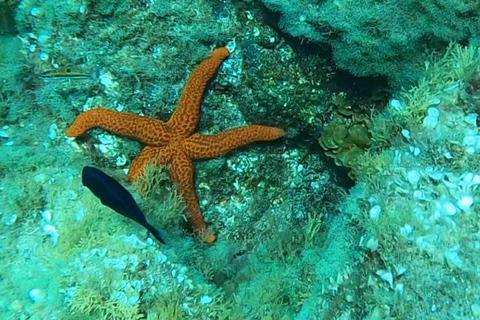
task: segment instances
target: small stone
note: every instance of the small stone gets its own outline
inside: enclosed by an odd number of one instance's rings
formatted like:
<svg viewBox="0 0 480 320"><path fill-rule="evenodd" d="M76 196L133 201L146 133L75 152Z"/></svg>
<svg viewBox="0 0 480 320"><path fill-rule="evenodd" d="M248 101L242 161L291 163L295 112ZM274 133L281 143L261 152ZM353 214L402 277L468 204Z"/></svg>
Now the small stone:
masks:
<svg viewBox="0 0 480 320"><path fill-rule="evenodd" d="M461 270L464 268L464 263L463 261L458 254L460 250L458 247L454 247L449 249L445 250L444 254L447 264L450 268L457 268Z"/></svg>
<svg viewBox="0 0 480 320"><path fill-rule="evenodd" d="M445 177L445 173L432 167L427 167L425 170L425 171L430 178L436 181L440 181L441 180Z"/></svg>
<svg viewBox="0 0 480 320"><path fill-rule="evenodd" d="M435 118L439 118L440 114L440 112L437 108L431 107L429 108L428 108L427 112L428 116L434 117Z"/></svg>
<svg viewBox="0 0 480 320"><path fill-rule="evenodd" d="M457 205L460 209L464 211L468 211L472 205L473 205L474 201L473 197L468 195L464 195L457 201Z"/></svg>
<svg viewBox="0 0 480 320"><path fill-rule="evenodd" d="M472 314L475 318L479 318L480 316L480 305L475 303L471 305Z"/></svg>
<svg viewBox="0 0 480 320"><path fill-rule="evenodd" d="M51 222L52 218L52 212L49 210L45 210L41 212L42 219L46 222L48 223Z"/></svg>
<svg viewBox="0 0 480 320"><path fill-rule="evenodd" d="M407 172L407 180L410 184L415 185L420 181L421 177L421 173L417 170L411 170Z"/></svg>
<svg viewBox="0 0 480 320"><path fill-rule="evenodd" d="M408 240L409 240L411 235L413 231L413 227L409 224L405 224L404 226L400 228L400 233L402 236Z"/></svg>
<svg viewBox="0 0 480 320"><path fill-rule="evenodd" d="M402 294L404 291L404 285L403 283L399 283L395 285L395 291L400 294Z"/></svg>
<svg viewBox="0 0 480 320"><path fill-rule="evenodd" d="M165 264L163 263L167 262L168 259L166 255L162 254L159 254L161 255L155 257L155 261L161 264Z"/></svg>
<svg viewBox="0 0 480 320"><path fill-rule="evenodd" d="M440 98L436 97L431 99L428 102L430 106L435 106L439 105L442 101ZM436 108L431 108L434 109Z"/></svg>
<svg viewBox="0 0 480 320"><path fill-rule="evenodd" d="M41 54L40 52L39 59L42 61L47 61L49 59L49 55L47 53L43 52Z"/></svg>
<svg viewBox="0 0 480 320"><path fill-rule="evenodd" d="M127 162L126 156L122 154L118 157L117 156L116 162L116 166L119 167L124 166Z"/></svg>
<svg viewBox="0 0 480 320"><path fill-rule="evenodd" d="M29 291L28 295L30 299L31 299L33 303L40 304L44 302L46 297L45 293L42 290L38 289L33 289Z"/></svg>
<svg viewBox="0 0 480 320"><path fill-rule="evenodd" d="M82 208L76 211L74 220L77 222L81 221L83 218L85 214L85 210L86 209Z"/></svg>
<svg viewBox="0 0 480 320"><path fill-rule="evenodd" d="M423 125L428 128L435 128L438 124L438 117L430 116L431 115L427 116L423 119Z"/></svg>
<svg viewBox="0 0 480 320"><path fill-rule="evenodd" d="M372 221L374 221L378 220L379 217L382 210L380 205L374 205L369 211L369 216Z"/></svg>
<svg viewBox="0 0 480 320"><path fill-rule="evenodd" d="M366 247L372 251L374 251L378 249L379 244L378 239L372 237L367 241L366 246Z"/></svg>
<svg viewBox="0 0 480 320"><path fill-rule="evenodd" d="M37 7L34 7L30 9L30 14L35 17L37 17L41 15L42 14L42 10L41 9Z"/></svg>
<svg viewBox="0 0 480 320"><path fill-rule="evenodd" d="M128 299L128 303L131 305L135 305L139 303L140 298L138 293L133 293Z"/></svg>
<svg viewBox="0 0 480 320"><path fill-rule="evenodd" d="M411 134L409 130L405 129L404 128L401 132L404 137L408 139L411 137Z"/></svg>
<svg viewBox="0 0 480 320"><path fill-rule="evenodd" d="M405 274L406 270L406 268L402 266L395 266L395 271L397 276L403 276Z"/></svg>
<svg viewBox="0 0 480 320"><path fill-rule="evenodd" d="M451 202L447 200L446 200L441 203L441 208L444 214L451 216L456 214L457 212L458 211L456 206Z"/></svg>
<svg viewBox="0 0 480 320"><path fill-rule="evenodd" d="M123 303L127 303L128 301L127 295L122 291L113 291L110 296L110 298L118 301Z"/></svg>
<svg viewBox="0 0 480 320"><path fill-rule="evenodd" d="M41 173L34 176L34 181L39 184L42 184L46 182L47 178L45 174Z"/></svg>
<svg viewBox="0 0 480 320"><path fill-rule="evenodd" d="M400 101L401 100L395 99L391 99L393 100L390 100L389 106L394 109L394 110L399 111L403 110L403 106Z"/></svg>
<svg viewBox="0 0 480 320"><path fill-rule="evenodd" d="M104 257L106 255L107 249L105 248L101 248L98 252L98 256L100 257Z"/></svg>
<svg viewBox="0 0 480 320"><path fill-rule="evenodd" d="M17 216L18 215L14 214L10 216L6 223L6 225L12 225L16 222L17 218Z"/></svg>
<svg viewBox="0 0 480 320"><path fill-rule="evenodd" d="M464 119L465 122L473 126L476 126L477 124L478 115L475 113L471 113L467 115L466 115Z"/></svg>
<svg viewBox="0 0 480 320"><path fill-rule="evenodd" d="M43 228L44 233L45 233L50 236L51 241L53 246L54 246L57 244L58 240L58 235L59 237L58 231L54 226L50 224L46 224Z"/></svg>
<svg viewBox="0 0 480 320"><path fill-rule="evenodd" d="M380 270L375 273L384 281L386 282L391 286L389 287L393 287L393 275L390 271L386 270Z"/></svg>
<svg viewBox="0 0 480 320"><path fill-rule="evenodd" d="M140 291L141 291L143 286L141 281L139 280L134 280L133 282L132 280L132 285L135 290L139 292Z"/></svg>
<svg viewBox="0 0 480 320"><path fill-rule="evenodd" d="M201 304L206 305L210 304L213 300L211 297L205 295L201 297L200 302Z"/></svg>

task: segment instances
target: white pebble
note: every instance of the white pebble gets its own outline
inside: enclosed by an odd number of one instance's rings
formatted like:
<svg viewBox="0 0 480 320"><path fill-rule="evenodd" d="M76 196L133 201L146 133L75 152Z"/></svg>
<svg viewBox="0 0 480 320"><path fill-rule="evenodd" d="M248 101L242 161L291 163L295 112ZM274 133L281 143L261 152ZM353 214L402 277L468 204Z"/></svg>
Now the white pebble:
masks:
<svg viewBox="0 0 480 320"><path fill-rule="evenodd" d="M445 173L432 167L427 167L425 170L425 171L432 180L438 181L442 180L445 176Z"/></svg>
<svg viewBox="0 0 480 320"><path fill-rule="evenodd" d="M392 272L385 270L380 270L375 273L384 281L386 282L391 286L389 287L393 287L393 276Z"/></svg>
<svg viewBox="0 0 480 320"><path fill-rule="evenodd" d="M442 206L443 212L447 215L454 215L457 213L457 209L455 205L452 202L448 201L443 201Z"/></svg>
<svg viewBox="0 0 480 320"><path fill-rule="evenodd" d="M107 249L105 248L101 248L98 252L98 256L100 257L104 257L106 255Z"/></svg>
<svg viewBox="0 0 480 320"><path fill-rule="evenodd" d="M160 255L155 257L155 261L159 263L164 264L166 262L167 262L168 259L166 255L162 254Z"/></svg>
<svg viewBox="0 0 480 320"><path fill-rule="evenodd" d="M45 174L41 173L39 174L34 176L34 181L39 184L44 184L46 182L47 178Z"/></svg>
<svg viewBox="0 0 480 320"><path fill-rule="evenodd" d="M0 138L8 138L10 137L8 133L3 129L0 129Z"/></svg>
<svg viewBox="0 0 480 320"><path fill-rule="evenodd" d="M83 218L85 214L85 210L86 209L82 208L76 211L74 220L77 222L81 221Z"/></svg>
<svg viewBox="0 0 480 320"><path fill-rule="evenodd" d="M390 107L397 111L399 111L403 109L403 107L401 103L398 99L392 99L389 104Z"/></svg>
<svg viewBox="0 0 480 320"><path fill-rule="evenodd" d="M423 125L428 128L435 128L438 124L438 117L430 116L431 115L427 116L423 119Z"/></svg>
<svg viewBox="0 0 480 320"><path fill-rule="evenodd" d="M182 275L178 275L176 278L178 282L178 283L182 283L185 279L186 278Z"/></svg>
<svg viewBox="0 0 480 320"><path fill-rule="evenodd" d="M105 134L101 134L100 136L99 134L99 140L102 144L109 145L114 144L114 140L113 136Z"/></svg>
<svg viewBox="0 0 480 320"><path fill-rule="evenodd" d="M472 179L472 184L476 185L480 184L480 175L476 174L475 174Z"/></svg>
<svg viewBox="0 0 480 320"><path fill-rule="evenodd" d="M202 296L200 300L201 304L206 305L210 304L213 300L211 297L205 295L203 296Z"/></svg>
<svg viewBox="0 0 480 320"><path fill-rule="evenodd" d="M57 244L58 240L58 231L53 225L47 224L43 227L43 231L48 235L49 235L53 246L54 246Z"/></svg>
<svg viewBox="0 0 480 320"><path fill-rule="evenodd" d="M110 296L111 299L116 300L123 303L127 303L128 301L128 299L125 293L126 292L120 291L113 291Z"/></svg>
<svg viewBox="0 0 480 320"><path fill-rule="evenodd" d="M439 118L440 114L440 112L437 108L431 107L429 107L427 112L428 116L434 117L435 118Z"/></svg>
<svg viewBox="0 0 480 320"><path fill-rule="evenodd" d="M463 269L464 267L464 263L463 261L458 254L460 250L459 249L458 247L455 247L448 249L444 252L444 256L449 267L451 268L455 267L459 269Z"/></svg>
<svg viewBox="0 0 480 320"><path fill-rule="evenodd" d="M122 154L118 158L117 156L116 162L116 166L121 167L119 166L124 166L127 162L126 156Z"/></svg>
<svg viewBox="0 0 480 320"><path fill-rule="evenodd" d="M146 240L146 244L149 246L152 246L154 242L149 236Z"/></svg>
<svg viewBox="0 0 480 320"><path fill-rule="evenodd" d="M43 52L41 54L40 52L39 59L42 61L47 61L49 57L49 55L47 53Z"/></svg>
<svg viewBox="0 0 480 320"><path fill-rule="evenodd" d="M406 272L406 268L402 266L395 266L396 275L399 276L403 276Z"/></svg>
<svg viewBox="0 0 480 320"><path fill-rule="evenodd" d="M433 98L428 101L429 105L434 106L435 106L439 105L442 101L440 98L436 97L434 98Z"/></svg>
<svg viewBox="0 0 480 320"><path fill-rule="evenodd" d="M45 210L41 212L42 219L46 222L51 222L52 218L52 212L49 210Z"/></svg>
<svg viewBox="0 0 480 320"><path fill-rule="evenodd" d="M475 113L471 113L467 115L466 115L464 119L465 122L473 126L476 126L477 124L478 115Z"/></svg>
<svg viewBox="0 0 480 320"><path fill-rule="evenodd" d="M139 280L134 280L133 282L132 280L132 285L135 289L137 291L141 291L143 286L141 281Z"/></svg>
<svg viewBox="0 0 480 320"><path fill-rule="evenodd" d="M480 305L475 303L471 305L471 307L472 315L476 318L480 318Z"/></svg>
<svg viewBox="0 0 480 320"><path fill-rule="evenodd" d="M457 205L460 209L464 211L468 211L472 205L473 205L474 201L473 197L469 195L464 195L457 201Z"/></svg>
<svg viewBox="0 0 480 320"><path fill-rule="evenodd" d="M404 284L402 283L397 283L395 286L395 291L400 294L402 294L404 291Z"/></svg>
<svg viewBox="0 0 480 320"><path fill-rule="evenodd" d="M44 292L42 290L38 289L33 289L28 292L28 294L29 298L33 301L32 302L40 304L44 302L46 297Z"/></svg>
<svg viewBox="0 0 480 320"><path fill-rule="evenodd" d="M411 137L411 134L409 130L405 129L404 128L401 132L404 137L408 139Z"/></svg>
<svg viewBox="0 0 480 320"><path fill-rule="evenodd" d="M103 144L99 144L98 147L99 152L103 154L106 154L110 151L108 147L107 146Z"/></svg>
<svg viewBox="0 0 480 320"><path fill-rule="evenodd" d="M101 84L108 88L113 86L113 79L111 74L107 72L108 73L101 73L99 77L99 80Z"/></svg>
<svg viewBox="0 0 480 320"><path fill-rule="evenodd" d="M50 140L54 140L57 136L58 126L54 123L49 126L49 127L47 135Z"/></svg>
<svg viewBox="0 0 480 320"><path fill-rule="evenodd" d="M16 222L17 218L17 215L16 214L12 214L9 218L6 223L6 225L12 225Z"/></svg>
<svg viewBox="0 0 480 320"><path fill-rule="evenodd" d="M410 235L411 235L413 231L413 227L411 225L407 224L404 225L404 226L400 228L400 232L403 237L404 237L408 240L410 239Z"/></svg>
<svg viewBox="0 0 480 320"><path fill-rule="evenodd" d="M420 181L421 177L421 173L417 170L411 170L407 172L407 180L410 184L415 185Z"/></svg>
<svg viewBox="0 0 480 320"><path fill-rule="evenodd" d="M128 299L128 303L131 305L135 305L139 302L140 298L138 293L133 293Z"/></svg>
<svg viewBox="0 0 480 320"><path fill-rule="evenodd" d="M378 220L379 217L382 210L380 205L374 205L369 211L369 216L372 221L374 221Z"/></svg>
<svg viewBox="0 0 480 320"><path fill-rule="evenodd" d="M30 14L33 16L37 17L41 15L42 14L42 10L36 7L33 7L32 9L31 7Z"/></svg>

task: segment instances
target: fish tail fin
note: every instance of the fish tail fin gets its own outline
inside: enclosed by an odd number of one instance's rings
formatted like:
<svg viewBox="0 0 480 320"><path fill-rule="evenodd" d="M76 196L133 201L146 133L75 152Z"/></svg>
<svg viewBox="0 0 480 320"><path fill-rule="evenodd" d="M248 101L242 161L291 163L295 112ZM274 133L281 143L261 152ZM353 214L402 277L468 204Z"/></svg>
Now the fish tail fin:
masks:
<svg viewBox="0 0 480 320"><path fill-rule="evenodd" d="M148 224L147 229L160 243L165 244L166 244L165 240L163 238L163 233L159 231L159 230L152 226L153 225Z"/></svg>

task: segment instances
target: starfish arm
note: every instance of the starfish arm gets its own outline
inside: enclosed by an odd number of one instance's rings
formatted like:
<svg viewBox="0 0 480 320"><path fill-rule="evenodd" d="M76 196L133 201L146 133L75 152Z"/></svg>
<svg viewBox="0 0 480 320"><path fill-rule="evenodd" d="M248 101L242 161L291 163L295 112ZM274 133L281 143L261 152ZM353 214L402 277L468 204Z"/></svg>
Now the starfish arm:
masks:
<svg viewBox="0 0 480 320"><path fill-rule="evenodd" d="M178 151L173 154L170 168L172 181L176 184L179 191L182 196L186 206L187 216L188 221L196 235L208 243L212 243L216 240L216 236L208 231L208 230L201 211L195 191L193 178L194 170L193 162L183 153Z"/></svg>
<svg viewBox="0 0 480 320"><path fill-rule="evenodd" d="M229 52L227 48L218 48L194 70L187 83L184 89L175 112L173 114L167 124L172 128L172 132L176 135L185 136L191 135L194 131L198 124L199 118L199 113L205 89L209 81L214 75L223 61L229 56Z"/></svg>
<svg viewBox="0 0 480 320"><path fill-rule="evenodd" d="M283 136L285 133L281 128L256 125L252 125L228 130L219 134L211 135L207 135L195 134L186 139L183 145L185 151L188 156L193 159L205 159L212 158L226 154L230 151L253 142L260 141L268 141L275 140Z"/></svg>
<svg viewBox="0 0 480 320"><path fill-rule="evenodd" d="M170 129L165 123L159 120L128 113L115 111L101 108L97 108L81 113L67 130L66 135L70 137L77 137L94 128L101 128L116 134L134 139L151 146L163 146L167 144L171 137Z"/></svg>
<svg viewBox="0 0 480 320"><path fill-rule="evenodd" d="M160 165L164 165L168 163L168 158L165 152L165 148L153 147L145 146L147 147L143 148L139 155L133 160L128 172L128 180L131 182L136 181L144 172L145 168L150 162L154 162L156 164Z"/></svg>

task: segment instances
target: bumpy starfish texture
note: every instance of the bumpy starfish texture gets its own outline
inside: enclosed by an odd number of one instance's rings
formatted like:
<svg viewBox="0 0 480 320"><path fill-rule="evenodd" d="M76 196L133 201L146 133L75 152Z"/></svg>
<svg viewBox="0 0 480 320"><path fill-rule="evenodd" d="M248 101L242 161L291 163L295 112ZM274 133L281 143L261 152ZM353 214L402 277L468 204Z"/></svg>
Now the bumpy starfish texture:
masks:
<svg viewBox="0 0 480 320"><path fill-rule="evenodd" d="M159 165L169 165L172 180L179 190L186 205L187 218L195 233L208 243L213 243L217 237L209 231L203 218L194 187L194 168L192 160L212 158L223 155L237 148L256 141L269 141L277 139L284 135L284 131L278 128L257 125L253 125L231 129L221 133L212 135L205 135L194 133L198 124L200 108L204 91L209 81L214 75L223 61L230 55L227 48L218 48L194 70L185 87L176 109L168 122L123 112L119 112L101 108L89 110L80 114L66 131L66 135L70 137L78 137L93 128L101 128L116 134L134 139L147 145L132 162L128 175L129 181L134 181L142 175L147 164L152 161Z"/></svg>

